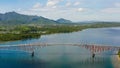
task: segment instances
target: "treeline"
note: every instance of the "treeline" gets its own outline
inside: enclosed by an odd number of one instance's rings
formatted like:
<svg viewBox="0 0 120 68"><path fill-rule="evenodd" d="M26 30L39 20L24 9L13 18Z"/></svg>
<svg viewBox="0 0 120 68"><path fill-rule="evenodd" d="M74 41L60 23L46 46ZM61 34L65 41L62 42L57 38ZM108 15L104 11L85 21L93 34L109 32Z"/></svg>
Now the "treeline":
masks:
<svg viewBox="0 0 120 68"><path fill-rule="evenodd" d="M0 41L8 41L21 40L33 38L37 38L40 37L40 34L13 34L7 33L9 34L0 34Z"/></svg>
<svg viewBox="0 0 120 68"><path fill-rule="evenodd" d="M1 28L0 33L1 31L0 36L0 41L7 41L20 40L24 39L37 38L41 36L42 35L46 34L61 33L66 33L76 31L82 30L82 28L78 26L46 26L48 27L44 26L17 26L11 29L5 29L7 30L3 29L3 31Z"/></svg>

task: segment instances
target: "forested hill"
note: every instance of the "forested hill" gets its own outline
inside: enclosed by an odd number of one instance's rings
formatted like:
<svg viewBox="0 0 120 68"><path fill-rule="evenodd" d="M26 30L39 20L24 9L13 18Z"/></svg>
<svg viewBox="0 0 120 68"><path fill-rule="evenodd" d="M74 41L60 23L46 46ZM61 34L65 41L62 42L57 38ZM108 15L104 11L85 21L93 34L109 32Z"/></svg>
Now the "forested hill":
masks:
<svg viewBox="0 0 120 68"><path fill-rule="evenodd" d="M15 25L30 24L34 24L39 25L37 24L42 25L42 24L45 25L49 25L60 24L73 25L73 24L76 25L84 25L88 24L86 25L91 24L96 24L105 25L103 24L107 25L105 24L114 25L120 25L120 23L118 22L100 22L98 21L99 22L95 21L97 22L93 21L88 22L90 21L86 22L72 22L72 21L61 18L57 20L53 20L46 18L45 18L41 16L26 15L21 14L14 12L8 12L4 14L1 14L0 12L0 26L5 25L9 25L7 26L13 25L11 26Z"/></svg>
<svg viewBox="0 0 120 68"><path fill-rule="evenodd" d="M75 23L71 21L66 19L61 18L57 20L57 23L64 23L62 24L70 23L68 24Z"/></svg>
<svg viewBox="0 0 120 68"><path fill-rule="evenodd" d="M0 24L3 25L11 25L24 24L54 24L57 22L53 20L52 20L39 16L35 16L25 15L14 12L7 12L9 13L1 14L0 15Z"/></svg>

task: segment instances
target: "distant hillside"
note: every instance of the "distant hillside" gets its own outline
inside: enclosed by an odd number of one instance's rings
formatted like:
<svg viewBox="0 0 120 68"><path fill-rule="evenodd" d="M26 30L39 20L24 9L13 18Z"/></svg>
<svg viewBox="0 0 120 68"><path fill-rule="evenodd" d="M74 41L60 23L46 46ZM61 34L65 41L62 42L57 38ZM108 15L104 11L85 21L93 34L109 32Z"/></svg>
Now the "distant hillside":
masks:
<svg viewBox="0 0 120 68"><path fill-rule="evenodd" d="M74 23L72 21L61 18L56 21L59 23Z"/></svg>
<svg viewBox="0 0 120 68"><path fill-rule="evenodd" d="M1 14L0 15L0 24L4 24L8 25L6 24L11 25L24 24L56 24L56 21L45 18L40 16L41 17L37 16L33 16L27 15L19 14L15 12L7 12L9 13Z"/></svg>
<svg viewBox="0 0 120 68"><path fill-rule="evenodd" d="M38 25L38 24L42 25L40 24L47 25L45 24L50 25L58 24L71 25L81 25L96 24L101 24L99 25L105 24L114 25L112 24L116 25L120 24L119 22L109 22L95 21L91 21L77 22L72 22L72 21L61 18L55 21L56 20L51 20L47 18L41 17L43 16L39 16L25 15L14 12L7 12L9 13L1 14L0 15L0 26L5 25L10 25L8 26L13 25L11 26L15 25L28 24L35 24Z"/></svg>

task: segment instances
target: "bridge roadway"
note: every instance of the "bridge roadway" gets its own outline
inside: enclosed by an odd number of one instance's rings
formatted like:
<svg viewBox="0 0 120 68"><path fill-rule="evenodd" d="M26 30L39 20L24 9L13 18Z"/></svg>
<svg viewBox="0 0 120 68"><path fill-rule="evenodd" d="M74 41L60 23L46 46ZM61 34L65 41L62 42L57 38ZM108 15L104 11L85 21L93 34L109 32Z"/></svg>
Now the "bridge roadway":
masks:
<svg viewBox="0 0 120 68"><path fill-rule="evenodd" d="M23 51L31 53L36 50L36 49L45 47L50 46L55 46L59 45L60 46L61 45L74 46L82 47L86 49L91 51L91 53L98 53L106 51L119 51L120 50L120 46L108 46L102 45L88 44L73 44L69 43L67 44L63 44L59 43L61 44L57 43L58 44L54 43L36 43L32 44L27 44L13 45L8 45L0 46L0 50L12 50L19 51Z"/></svg>

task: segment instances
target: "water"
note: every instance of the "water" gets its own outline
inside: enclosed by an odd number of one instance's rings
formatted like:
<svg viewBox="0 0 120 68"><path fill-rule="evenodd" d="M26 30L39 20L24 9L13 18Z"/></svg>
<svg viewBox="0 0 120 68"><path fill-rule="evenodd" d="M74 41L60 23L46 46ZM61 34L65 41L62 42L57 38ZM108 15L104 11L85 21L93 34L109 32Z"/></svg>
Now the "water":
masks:
<svg viewBox="0 0 120 68"><path fill-rule="evenodd" d="M0 68L115 68L115 67L114 63L115 63L118 65L119 61L116 61L112 58L117 56L105 55L95 55L97 56L93 59L91 56L91 55L90 51L80 47L76 46L67 46L61 45L59 46L48 46L43 48L39 48L39 49L35 51L35 57L31 57L31 54L26 52L14 51L10 50L10 51L1 50L0 53ZM98 29L87 29L82 31L70 33L64 33L58 34L44 35L39 38L40 39L35 39L23 40L10 42L2 43L0 45L14 45L21 44L36 43L40 42L45 43L80 43L95 44L108 45L115 46L119 46L120 44L119 42L120 38L120 28L102 28ZM116 59L118 58L114 58ZM113 64L113 60L114 62ZM120 68L119 66L118 68Z"/></svg>

